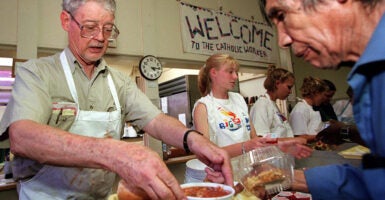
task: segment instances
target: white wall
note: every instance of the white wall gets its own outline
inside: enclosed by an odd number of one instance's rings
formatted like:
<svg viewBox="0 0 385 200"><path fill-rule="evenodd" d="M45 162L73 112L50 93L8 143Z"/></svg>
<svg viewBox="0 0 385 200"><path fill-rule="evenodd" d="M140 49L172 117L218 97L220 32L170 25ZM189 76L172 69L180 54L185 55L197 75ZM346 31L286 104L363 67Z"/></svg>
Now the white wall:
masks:
<svg viewBox="0 0 385 200"><path fill-rule="evenodd" d="M266 89L264 88L263 83L266 77L264 76L260 76L252 79L241 81L240 82L240 92L244 97L248 97L259 96L266 93Z"/></svg>
<svg viewBox="0 0 385 200"><path fill-rule="evenodd" d="M116 23L121 33L116 41L117 47L109 49L110 54L129 56L137 62L142 55L152 54L165 60L173 60L204 61L209 56L189 53L183 51L181 38L179 1L173 0L116 0L117 4L116 19ZM24 48L28 45L28 41L24 41L20 43L21 38L27 38L32 41L36 40L35 48L42 48L59 50L66 46L66 33L61 29L59 18L61 10L61 0L31 0L27 1L19 0L2 0L0 3L0 26L4 27L0 36L0 45L4 44L11 45L19 45L17 50L19 55L24 55L18 58L32 58L37 57L36 53ZM219 0L215 1L197 0L185 0L184 2L206 8L218 10L222 7L224 12L231 12L235 15L247 19L253 18L258 21L262 20L259 11L258 1L252 0ZM266 67L267 63L259 63L247 61L241 61L241 65L253 68L256 67ZM28 25L29 30L20 31ZM33 31L37 36L31 35ZM23 18L22 22L17 20ZM275 39L271 42L276 43Z"/></svg>

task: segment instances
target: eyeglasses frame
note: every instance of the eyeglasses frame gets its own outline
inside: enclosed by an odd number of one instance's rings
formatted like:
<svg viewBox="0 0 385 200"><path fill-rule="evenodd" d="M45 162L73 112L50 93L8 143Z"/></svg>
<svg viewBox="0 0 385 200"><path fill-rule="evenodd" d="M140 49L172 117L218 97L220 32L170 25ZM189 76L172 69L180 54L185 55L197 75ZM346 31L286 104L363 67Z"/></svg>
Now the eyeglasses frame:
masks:
<svg viewBox="0 0 385 200"><path fill-rule="evenodd" d="M114 24L112 24L113 30L115 30L115 34L111 34L111 36L106 40L111 40L115 39L119 36L120 32L116 25ZM69 11L65 11L70 15L71 19L72 20L77 24L80 30L80 32L81 34L83 29L84 31L84 25L81 25ZM82 34L80 35L85 38L89 38L91 39L95 38L98 33L99 34L102 30L103 36L104 37L105 37L104 34L104 25L102 29L101 30L99 26L97 26L95 27L99 30L97 34L93 35L89 36L86 36ZM115 37L110 37L113 36Z"/></svg>

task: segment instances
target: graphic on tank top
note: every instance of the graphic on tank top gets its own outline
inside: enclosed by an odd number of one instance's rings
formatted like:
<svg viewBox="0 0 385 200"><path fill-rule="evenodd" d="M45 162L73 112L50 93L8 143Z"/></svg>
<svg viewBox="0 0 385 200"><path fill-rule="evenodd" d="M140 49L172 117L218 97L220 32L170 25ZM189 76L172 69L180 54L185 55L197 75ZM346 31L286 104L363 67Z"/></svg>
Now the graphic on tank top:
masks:
<svg viewBox="0 0 385 200"><path fill-rule="evenodd" d="M220 129L226 129L232 131L236 131L242 128L242 122L241 117L239 117L233 112L229 111L225 109L221 106L218 106L217 109L223 117L222 118L222 122L217 122L219 123L218 125ZM250 130L250 127L249 118L242 113L244 120L245 118L246 126L247 130Z"/></svg>

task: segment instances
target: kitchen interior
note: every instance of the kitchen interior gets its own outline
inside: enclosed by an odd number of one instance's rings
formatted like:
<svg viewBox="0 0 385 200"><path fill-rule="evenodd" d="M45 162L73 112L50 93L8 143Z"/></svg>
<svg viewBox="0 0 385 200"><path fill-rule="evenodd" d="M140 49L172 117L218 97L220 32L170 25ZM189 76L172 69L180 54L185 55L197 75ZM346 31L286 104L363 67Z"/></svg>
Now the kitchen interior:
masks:
<svg viewBox="0 0 385 200"><path fill-rule="evenodd" d="M181 3L184 3L216 12L221 12L254 22L266 23L260 12L258 0L219 0L215 1L195 0L116 0L117 4L116 19L116 24L120 31L120 35L115 41L111 41L105 58L111 66L124 72L137 82L138 87L164 112L178 119L188 127L192 126L191 113L193 104L200 96L197 86L197 73L209 56L206 52L200 54L186 51L181 29ZM14 69L24 60L50 55L60 52L66 45L66 34L60 26L59 15L61 11L61 0L12 0L14 1L0 1L0 24L3 28L0 37L0 58L7 60L8 64L0 64L1 77L0 82L0 113L3 113L12 88L12 82L15 75ZM288 108L294 106L303 78L310 75L328 79L335 83L337 90L333 100L347 98L345 91L348 86L345 80L349 72L349 68L342 68L337 71L315 69L303 61L291 55L290 50L278 48L276 35L274 31L270 42L273 48L269 60L240 59L239 81L235 90L245 97L248 104L252 104L253 98L265 93L263 83L267 66L271 64L293 71L296 77L295 86L287 101L279 102L280 109L287 115L289 111ZM128 124L125 129L128 133L122 139L127 142L134 142L149 146L161 156L180 183L184 182L185 163L195 156L191 154L185 154L182 150L172 147L141 132ZM155 55L161 63L163 68L162 75L156 80L146 80L139 71L139 65L142 58L147 55ZM15 185L4 187L0 183L0 199L17 199ZM7 149L6 144L1 143L0 148Z"/></svg>

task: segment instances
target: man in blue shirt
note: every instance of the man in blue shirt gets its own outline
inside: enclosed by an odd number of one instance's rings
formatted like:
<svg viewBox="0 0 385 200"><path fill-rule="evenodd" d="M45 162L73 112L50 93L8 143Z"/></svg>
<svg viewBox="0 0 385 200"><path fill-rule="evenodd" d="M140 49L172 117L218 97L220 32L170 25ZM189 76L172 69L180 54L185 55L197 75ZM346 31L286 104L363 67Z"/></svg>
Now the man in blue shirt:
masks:
<svg viewBox="0 0 385 200"><path fill-rule="evenodd" d="M362 167L358 168L348 165L332 165L313 168L302 171L296 171L295 182L292 189L311 192L313 199L385 199L385 91L383 87L385 83L385 0L331 0L327 1L321 0L262 0L261 4L268 17L276 26L279 34L278 42L281 47L291 47L294 54L318 68L337 69L340 65L344 66L355 63L348 77L348 83L353 88L354 96L354 105L353 110L358 128L362 138L370 149L372 154L363 156Z"/></svg>

